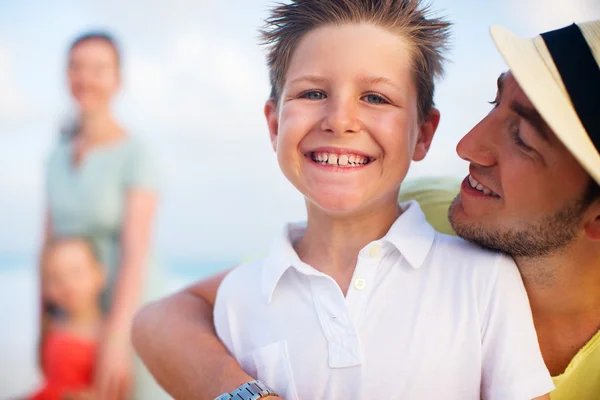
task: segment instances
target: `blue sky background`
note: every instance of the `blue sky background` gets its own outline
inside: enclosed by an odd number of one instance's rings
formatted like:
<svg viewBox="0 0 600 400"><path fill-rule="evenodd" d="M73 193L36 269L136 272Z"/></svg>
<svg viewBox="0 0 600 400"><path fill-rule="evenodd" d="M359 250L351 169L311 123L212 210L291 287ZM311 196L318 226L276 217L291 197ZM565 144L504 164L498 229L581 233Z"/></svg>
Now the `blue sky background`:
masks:
<svg viewBox="0 0 600 400"><path fill-rule="evenodd" d="M164 172L162 201L157 228L157 247L163 255L174 258L231 260L264 252L284 221L304 218L303 200L280 174L269 144L261 109L269 91L263 51L256 45L257 30L271 1L257 0L118 0L93 1L89 0L0 0L0 254L37 252L44 208L44 162L62 124L73 112L65 85L65 53L71 39L83 30L106 27L120 39L124 58L124 88L114 108L119 117L132 133L142 137L156 149ZM455 22L453 44L445 80L438 85L436 100L443 117L431 151L426 160L413 166L409 176L440 175L465 175L467 165L456 156L454 148L459 139L490 110L487 102L494 98L496 76L506 68L489 39L488 25L500 24L526 37L573 22L600 18L600 3L596 0L460 0L436 0L432 6Z"/></svg>

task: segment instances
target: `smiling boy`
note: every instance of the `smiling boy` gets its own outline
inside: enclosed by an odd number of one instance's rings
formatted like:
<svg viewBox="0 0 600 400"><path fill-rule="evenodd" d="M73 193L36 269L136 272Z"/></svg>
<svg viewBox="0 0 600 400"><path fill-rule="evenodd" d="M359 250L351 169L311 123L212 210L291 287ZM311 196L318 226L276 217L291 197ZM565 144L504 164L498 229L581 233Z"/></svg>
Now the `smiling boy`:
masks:
<svg viewBox="0 0 600 400"><path fill-rule="evenodd" d="M297 0L275 7L263 33L269 52L272 94L264 109L271 139L282 172L306 199L307 223L288 225L266 258L245 264L230 272L219 288L214 314L217 333L247 373L259 379L218 398L227 399L243 392L251 399L278 395L286 399L372 399L376 398L477 400L546 398L553 385L540 353L523 283L512 260L434 231L415 201L397 205L398 192L412 162L425 158L441 115L433 106L434 79L440 75L449 26L443 19L430 18L418 0Z"/></svg>

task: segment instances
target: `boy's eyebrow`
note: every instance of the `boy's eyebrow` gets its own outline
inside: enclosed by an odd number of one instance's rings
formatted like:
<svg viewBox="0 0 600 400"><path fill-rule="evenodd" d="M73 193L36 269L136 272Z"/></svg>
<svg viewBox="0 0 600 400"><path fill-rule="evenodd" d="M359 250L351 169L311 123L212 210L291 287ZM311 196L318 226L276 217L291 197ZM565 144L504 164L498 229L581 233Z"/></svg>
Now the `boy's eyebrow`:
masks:
<svg viewBox="0 0 600 400"><path fill-rule="evenodd" d="M552 132L550 128L536 109L524 105L516 101L513 101L510 106L510 109L533 126L535 131L545 142L550 143L550 133Z"/></svg>
<svg viewBox="0 0 600 400"><path fill-rule="evenodd" d="M379 76L362 76L357 79L366 84L384 84L392 87L402 92L403 88L394 83L391 79L385 77ZM290 84L293 84L301 82L306 82L318 84L324 84L329 80L321 76L315 75L303 75L291 80L290 79Z"/></svg>
<svg viewBox="0 0 600 400"><path fill-rule="evenodd" d="M400 91L404 90L403 88L399 86L390 79L385 77L380 76L364 77L364 76L359 79L364 83L369 84L384 84L392 87Z"/></svg>
<svg viewBox="0 0 600 400"><path fill-rule="evenodd" d="M303 75L289 81L292 84L305 81L307 82L319 84L323 84L323 83L327 82L327 79L323 77L316 75Z"/></svg>

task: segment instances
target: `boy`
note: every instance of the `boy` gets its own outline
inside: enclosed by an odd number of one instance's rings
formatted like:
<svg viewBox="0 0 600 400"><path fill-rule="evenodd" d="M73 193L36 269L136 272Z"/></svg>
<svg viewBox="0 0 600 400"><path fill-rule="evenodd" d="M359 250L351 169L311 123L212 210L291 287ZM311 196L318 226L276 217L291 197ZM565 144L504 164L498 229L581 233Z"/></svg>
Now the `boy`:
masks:
<svg viewBox="0 0 600 400"><path fill-rule="evenodd" d="M397 196L411 161L424 159L439 121L439 113L433 106L434 78L442 73L442 54L450 25L441 19L430 19L418 0L297 0L275 7L263 35L267 45L272 91L265 112L273 146L283 173L305 197L308 219L305 225L289 225L266 258L237 267L222 281L215 306L216 332L249 375L259 379L219 398L261 398L277 394L286 399L481 399L523 400L544 397L554 387L542 360L523 284L513 261L436 232L427 223L416 201L397 206ZM497 196L481 191L481 196Z"/></svg>

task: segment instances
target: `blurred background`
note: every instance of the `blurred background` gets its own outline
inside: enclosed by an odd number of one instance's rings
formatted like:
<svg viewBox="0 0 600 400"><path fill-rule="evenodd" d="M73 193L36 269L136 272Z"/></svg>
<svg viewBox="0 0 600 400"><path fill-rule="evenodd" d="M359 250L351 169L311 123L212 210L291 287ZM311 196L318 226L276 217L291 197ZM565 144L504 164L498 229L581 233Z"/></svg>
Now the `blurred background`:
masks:
<svg viewBox="0 0 600 400"><path fill-rule="evenodd" d="M32 370L19 365L35 351L38 294L37 263L45 210L44 171L47 155L58 139L60 128L75 116L66 82L67 49L74 36L89 29L108 29L119 41L123 58L123 88L115 105L115 114L132 135L142 138L158 155L163 173L154 247L167 270L167 285L171 291L248 257L264 254L284 222L304 218L303 200L279 172L261 112L269 90L263 50L257 44L257 31L271 1L255 0L129 0L125 1L57 0L0 0L0 322L0 399L21 381L31 379ZM488 35L489 24L500 24L526 37L574 22L600 18L600 3L596 0L510 0L466 1L435 0L432 7L455 22L453 44L445 78L437 87L436 102L443 116L429 156L411 169L409 177L449 175L459 177L466 175L467 165L456 156L455 147L460 138L488 112L496 90L496 78L505 68Z"/></svg>

